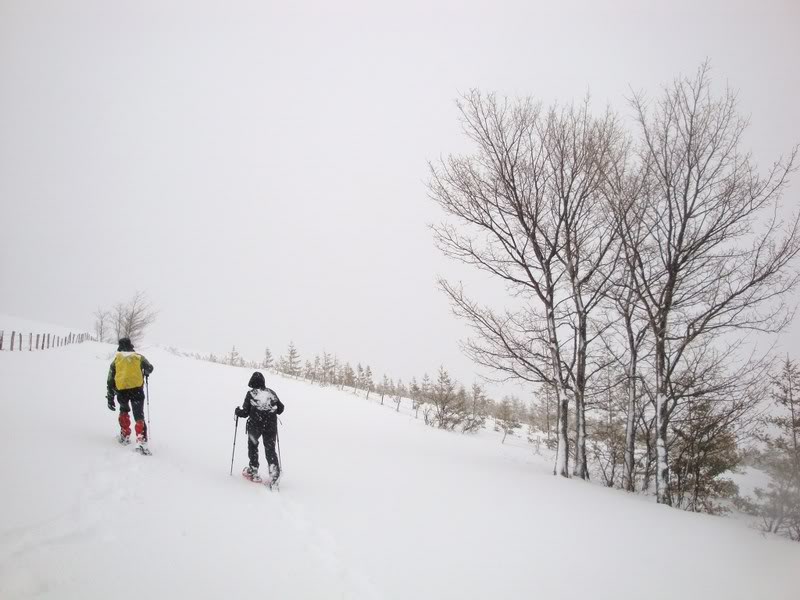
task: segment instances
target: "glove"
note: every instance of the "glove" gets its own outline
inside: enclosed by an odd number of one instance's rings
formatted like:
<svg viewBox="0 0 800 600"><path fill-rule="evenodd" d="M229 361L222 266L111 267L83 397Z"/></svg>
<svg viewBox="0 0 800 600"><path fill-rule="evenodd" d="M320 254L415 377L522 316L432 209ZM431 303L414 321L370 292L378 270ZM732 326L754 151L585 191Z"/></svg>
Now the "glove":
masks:
<svg viewBox="0 0 800 600"><path fill-rule="evenodd" d="M237 406L235 409L235 416L238 417L242 417L242 408Z"/></svg>
<svg viewBox="0 0 800 600"><path fill-rule="evenodd" d="M107 397L107 403L108 409L112 411L116 411L116 407L115 402L113 397Z"/></svg>

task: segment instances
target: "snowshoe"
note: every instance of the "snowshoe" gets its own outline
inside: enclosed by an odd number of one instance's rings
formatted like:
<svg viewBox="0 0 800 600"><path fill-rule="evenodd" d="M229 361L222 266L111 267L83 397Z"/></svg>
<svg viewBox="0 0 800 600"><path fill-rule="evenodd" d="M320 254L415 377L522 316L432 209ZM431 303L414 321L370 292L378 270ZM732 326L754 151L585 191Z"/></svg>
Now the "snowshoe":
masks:
<svg viewBox="0 0 800 600"><path fill-rule="evenodd" d="M242 472L242 476L249 480L256 483L262 483L262 480L258 473L257 469L249 467L245 467Z"/></svg>
<svg viewBox="0 0 800 600"><path fill-rule="evenodd" d="M129 445L131 443L130 441L130 437L123 436L122 434L119 434L116 439L119 444L125 446Z"/></svg>
<svg viewBox="0 0 800 600"><path fill-rule="evenodd" d="M153 454L152 453L146 445L142 443L141 443L136 446L135 450L136 452L145 456L150 456Z"/></svg>

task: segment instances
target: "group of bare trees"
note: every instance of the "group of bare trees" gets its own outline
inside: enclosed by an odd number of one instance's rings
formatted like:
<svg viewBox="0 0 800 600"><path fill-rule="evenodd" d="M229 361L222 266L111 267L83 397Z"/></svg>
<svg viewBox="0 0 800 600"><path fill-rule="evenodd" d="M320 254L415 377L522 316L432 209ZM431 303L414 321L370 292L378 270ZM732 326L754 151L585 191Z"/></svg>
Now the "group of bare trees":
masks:
<svg viewBox="0 0 800 600"><path fill-rule="evenodd" d="M101 342L116 341L123 337L129 337L135 345L141 340L146 330L155 320L157 313L154 309L146 294L142 292L136 292L127 303L121 302L116 304L110 309L98 308L94 314L95 318L95 331L96 339Z"/></svg>
<svg viewBox="0 0 800 600"><path fill-rule="evenodd" d="M797 216L787 218L781 202L797 150L760 173L741 143L748 122L738 115L734 92L714 93L707 64L692 78L677 78L654 101L635 93L630 102L635 125L631 131L612 110L594 114L589 104L545 107L530 100L503 100L474 91L458 102L465 133L475 146L473 154L449 157L431 166L430 194L450 218L434 230L438 245L446 255L485 271L506 285L510 302L501 309L485 306L467 296L461 285L440 281L457 314L467 320L475 334L464 345L472 359L506 377L532 382L554 407L556 450L554 473L567 476L590 477L589 454L598 459L595 467L627 490L646 489L653 479L658 502L701 511L718 477L734 461L738 441L756 422L757 408L765 397L770 364L766 357L755 358L746 333L781 331L793 312L784 300L799 280L793 262L800 250Z"/></svg>

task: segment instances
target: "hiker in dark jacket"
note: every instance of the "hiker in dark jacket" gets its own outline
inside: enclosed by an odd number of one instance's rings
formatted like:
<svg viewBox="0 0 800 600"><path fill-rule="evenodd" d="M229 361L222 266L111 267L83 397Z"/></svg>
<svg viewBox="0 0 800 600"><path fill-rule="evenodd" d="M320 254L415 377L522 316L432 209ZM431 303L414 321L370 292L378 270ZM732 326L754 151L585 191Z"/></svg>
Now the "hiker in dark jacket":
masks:
<svg viewBox="0 0 800 600"><path fill-rule="evenodd" d="M137 444L143 452L147 452L147 429L144 417L144 409L145 395L143 389L145 380L152 372L154 368L144 356L135 352L131 339L124 337L119 340L117 353L109 368L107 380L107 403L110 410L116 410L114 399L115 394L120 406L120 414L118 420L120 427L120 432L118 440L121 444L129 444L131 430L130 413L132 407L134 416Z"/></svg>
<svg viewBox="0 0 800 600"><path fill-rule="evenodd" d="M243 475L249 479L257 482L261 481L258 471L259 465L258 451L259 439L263 437L265 453L269 468L270 483L275 485L280 475L280 467L275 447L277 435L277 415L283 414L284 406L273 390L266 388L264 376L259 372L254 372L250 379L248 384L251 389L247 393L242 407L236 407L235 416L248 419L246 430L248 434L248 444L249 466L243 470Z"/></svg>

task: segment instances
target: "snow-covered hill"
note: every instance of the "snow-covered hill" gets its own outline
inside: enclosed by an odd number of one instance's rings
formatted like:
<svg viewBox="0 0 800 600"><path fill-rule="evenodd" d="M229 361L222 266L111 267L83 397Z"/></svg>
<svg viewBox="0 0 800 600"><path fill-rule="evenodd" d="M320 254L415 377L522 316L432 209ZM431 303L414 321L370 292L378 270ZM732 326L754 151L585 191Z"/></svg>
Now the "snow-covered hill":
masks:
<svg viewBox="0 0 800 600"><path fill-rule="evenodd" d="M156 367L150 383L152 457L143 457L115 443L116 415L105 407L105 377L114 347L92 342L39 352L0 354L0 598L125 598L436 599L463 598L634 599L798 599L796 580L800 567L800 545L763 536L734 520L691 514L656 505L650 499L550 476L551 465L521 446L501 445L491 433L474 437L432 430L410 417L347 393L268 375L268 383L287 405L279 435L285 471L279 494L245 481L238 473L246 463L246 442L240 425L233 478L229 473L234 427L233 408L243 400L250 371L182 358L156 348L141 349ZM663 566L661 581L654 568Z"/></svg>

